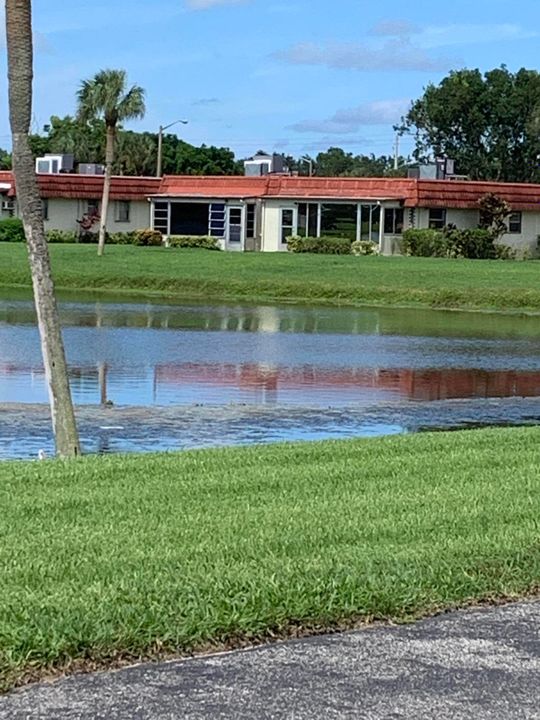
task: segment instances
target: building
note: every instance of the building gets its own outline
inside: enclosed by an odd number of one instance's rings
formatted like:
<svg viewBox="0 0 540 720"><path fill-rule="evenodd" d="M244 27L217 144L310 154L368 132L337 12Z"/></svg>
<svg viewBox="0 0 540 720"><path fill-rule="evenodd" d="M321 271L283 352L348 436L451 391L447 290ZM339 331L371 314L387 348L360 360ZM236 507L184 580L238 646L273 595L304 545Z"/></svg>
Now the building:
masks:
<svg viewBox="0 0 540 720"><path fill-rule="evenodd" d="M311 236L333 235L374 241L384 255L400 253L400 237L406 228L442 228L449 223L461 228L476 228L479 222L479 201L486 193L495 193L509 203L513 213L508 220L509 231L501 241L523 253L538 256L538 239L540 235L540 185L492 183L453 180L342 178L299 177L277 174L262 176L215 177L205 176L166 176L162 178L115 177L112 182L108 226L110 233L152 227L166 235L210 235L216 238L223 249L232 251L259 250L270 252L287 251L287 237L294 235ZM76 231L83 216L98 218L103 176L74 174L38 175L46 228ZM0 172L1 217L17 214L16 191L11 173Z"/></svg>

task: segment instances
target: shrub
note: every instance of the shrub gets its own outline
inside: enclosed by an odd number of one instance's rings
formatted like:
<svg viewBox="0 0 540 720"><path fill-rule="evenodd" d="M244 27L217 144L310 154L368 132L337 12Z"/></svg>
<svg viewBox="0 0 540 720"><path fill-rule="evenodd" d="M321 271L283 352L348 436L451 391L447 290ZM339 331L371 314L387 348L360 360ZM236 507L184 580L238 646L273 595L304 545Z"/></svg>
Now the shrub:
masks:
<svg viewBox="0 0 540 720"><path fill-rule="evenodd" d="M216 238L209 236L186 236L183 235L179 236L169 236L169 243L170 247L179 248L200 248L210 250L220 250L219 242Z"/></svg>
<svg viewBox="0 0 540 720"><path fill-rule="evenodd" d="M495 248L496 258L502 260L517 260L518 252L510 246L500 243L496 243L494 247ZM527 255L527 249L523 253L523 259L530 259Z"/></svg>
<svg viewBox="0 0 540 720"><path fill-rule="evenodd" d="M351 254L358 256L365 256L369 255L378 254L379 249L377 244L369 240L358 240L353 242L351 246Z"/></svg>
<svg viewBox="0 0 540 720"><path fill-rule="evenodd" d="M78 237L78 242L84 244L98 244L99 234L87 231L81 231ZM109 238L108 234L106 234L106 244Z"/></svg>
<svg viewBox="0 0 540 720"><path fill-rule="evenodd" d="M352 241L346 238L326 237L314 238L306 237L306 238L294 236L287 238L288 251L295 253L308 253L349 255L351 252Z"/></svg>
<svg viewBox="0 0 540 720"><path fill-rule="evenodd" d="M489 230L480 228L472 229L459 229L454 226L448 226L441 231L430 229L409 229L403 235L403 248L406 255L421 257L438 257L476 259L515 259L516 255L512 249L507 246L496 245L493 233Z"/></svg>
<svg viewBox="0 0 540 720"><path fill-rule="evenodd" d="M47 243L54 244L74 243L78 242L78 237L76 231L60 230L53 229L46 232Z"/></svg>
<svg viewBox="0 0 540 720"><path fill-rule="evenodd" d="M0 242L25 242L25 235L22 221L18 218L6 218L0 221Z"/></svg>
<svg viewBox="0 0 540 720"><path fill-rule="evenodd" d="M456 258L479 259L493 259L497 257L497 253L494 243L494 234L489 230L480 228L474 229L458 229L453 226L449 226L443 230L443 240L446 250L446 256Z"/></svg>
<svg viewBox="0 0 540 720"><path fill-rule="evenodd" d="M446 257L446 247L444 241L444 237L441 231L430 229L408 229L403 234L402 247L405 255L419 257Z"/></svg>
<svg viewBox="0 0 540 720"><path fill-rule="evenodd" d="M116 233L107 234L106 239L106 243L110 244L119 245L125 245L136 244L134 241L134 232L118 232Z"/></svg>
<svg viewBox="0 0 540 720"><path fill-rule="evenodd" d="M128 234L132 237L131 243L137 246L161 246L163 243L163 237L161 231L150 229L141 229Z"/></svg>

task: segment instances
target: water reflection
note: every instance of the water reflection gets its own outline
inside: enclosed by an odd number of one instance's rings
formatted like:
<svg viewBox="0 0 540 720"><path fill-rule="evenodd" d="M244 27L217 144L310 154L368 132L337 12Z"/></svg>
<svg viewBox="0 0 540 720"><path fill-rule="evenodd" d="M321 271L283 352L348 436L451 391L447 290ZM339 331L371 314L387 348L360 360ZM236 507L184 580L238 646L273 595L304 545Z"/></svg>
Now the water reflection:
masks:
<svg viewBox="0 0 540 720"><path fill-rule="evenodd" d="M520 371L469 369L331 369L305 365L298 368L251 364L164 364L149 368L132 369L111 368L104 362L94 367L70 368L72 390L76 404L108 404L142 406L207 404L212 405L234 404L317 406L341 406L385 402L491 398L540 397L540 371ZM3 402L30 402L45 403L47 399L44 373L40 367L1 365L0 370L0 397Z"/></svg>
<svg viewBox="0 0 540 720"><path fill-rule="evenodd" d="M336 406L394 401L540 396L540 317L511 317L407 310L265 306L158 305L134 303L77 302L65 297L61 311L75 403L138 406L241 403L259 405ZM45 403L47 399L34 312L31 301L19 296L0 300L0 402Z"/></svg>
<svg viewBox="0 0 540 720"><path fill-rule="evenodd" d="M62 293L61 317L64 327L93 328L134 328L164 330L178 329L223 332L262 333L341 334L357 334L496 338L513 337L540 337L540 317L412 309L307 307L297 306L266 306L187 304L178 305L130 302L123 299L117 302L95 300L78 292L75 300L73 294ZM0 325L35 325L35 314L30 297L26 291L7 294L5 290L0 295Z"/></svg>

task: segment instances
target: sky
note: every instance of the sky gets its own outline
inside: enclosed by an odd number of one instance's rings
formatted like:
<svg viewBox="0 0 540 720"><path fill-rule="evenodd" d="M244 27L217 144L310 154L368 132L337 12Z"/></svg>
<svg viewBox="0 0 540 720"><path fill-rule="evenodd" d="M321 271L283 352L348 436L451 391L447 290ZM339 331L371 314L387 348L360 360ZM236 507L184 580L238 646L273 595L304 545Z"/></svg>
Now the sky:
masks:
<svg viewBox="0 0 540 720"><path fill-rule="evenodd" d="M451 69L479 68L483 71L505 64L513 71L523 67L538 69L538 40L540 33L540 3L536 0L454 0L445 3L432 0L381 0L377 2L361 0L34 0L35 68L33 132L40 131L52 115L74 114L76 91L81 81L108 67L126 69L130 81L146 88L148 109L144 119L128 125L133 130L157 132L158 127L185 118L189 124L177 126L180 137L196 145L209 144L231 147L239 157L248 157L260 149L299 156L338 146L355 153L391 154L394 141L393 126L429 83L438 83ZM10 147L5 50L5 36L0 35L0 147ZM408 153L413 142L404 138L401 151Z"/></svg>

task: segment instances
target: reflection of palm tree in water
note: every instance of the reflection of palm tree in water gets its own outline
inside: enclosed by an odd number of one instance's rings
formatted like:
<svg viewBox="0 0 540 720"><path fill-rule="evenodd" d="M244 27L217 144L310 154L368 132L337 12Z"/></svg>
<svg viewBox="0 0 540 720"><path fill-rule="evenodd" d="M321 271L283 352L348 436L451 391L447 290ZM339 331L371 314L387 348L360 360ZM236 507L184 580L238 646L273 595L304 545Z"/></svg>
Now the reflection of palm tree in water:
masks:
<svg viewBox="0 0 540 720"><path fill-rule="evenodd" d="M106 363L100 363L98 367L98 379L100 394L100 403L102 406L108 404L107 389L107 381L108 367Z"/></svg>

